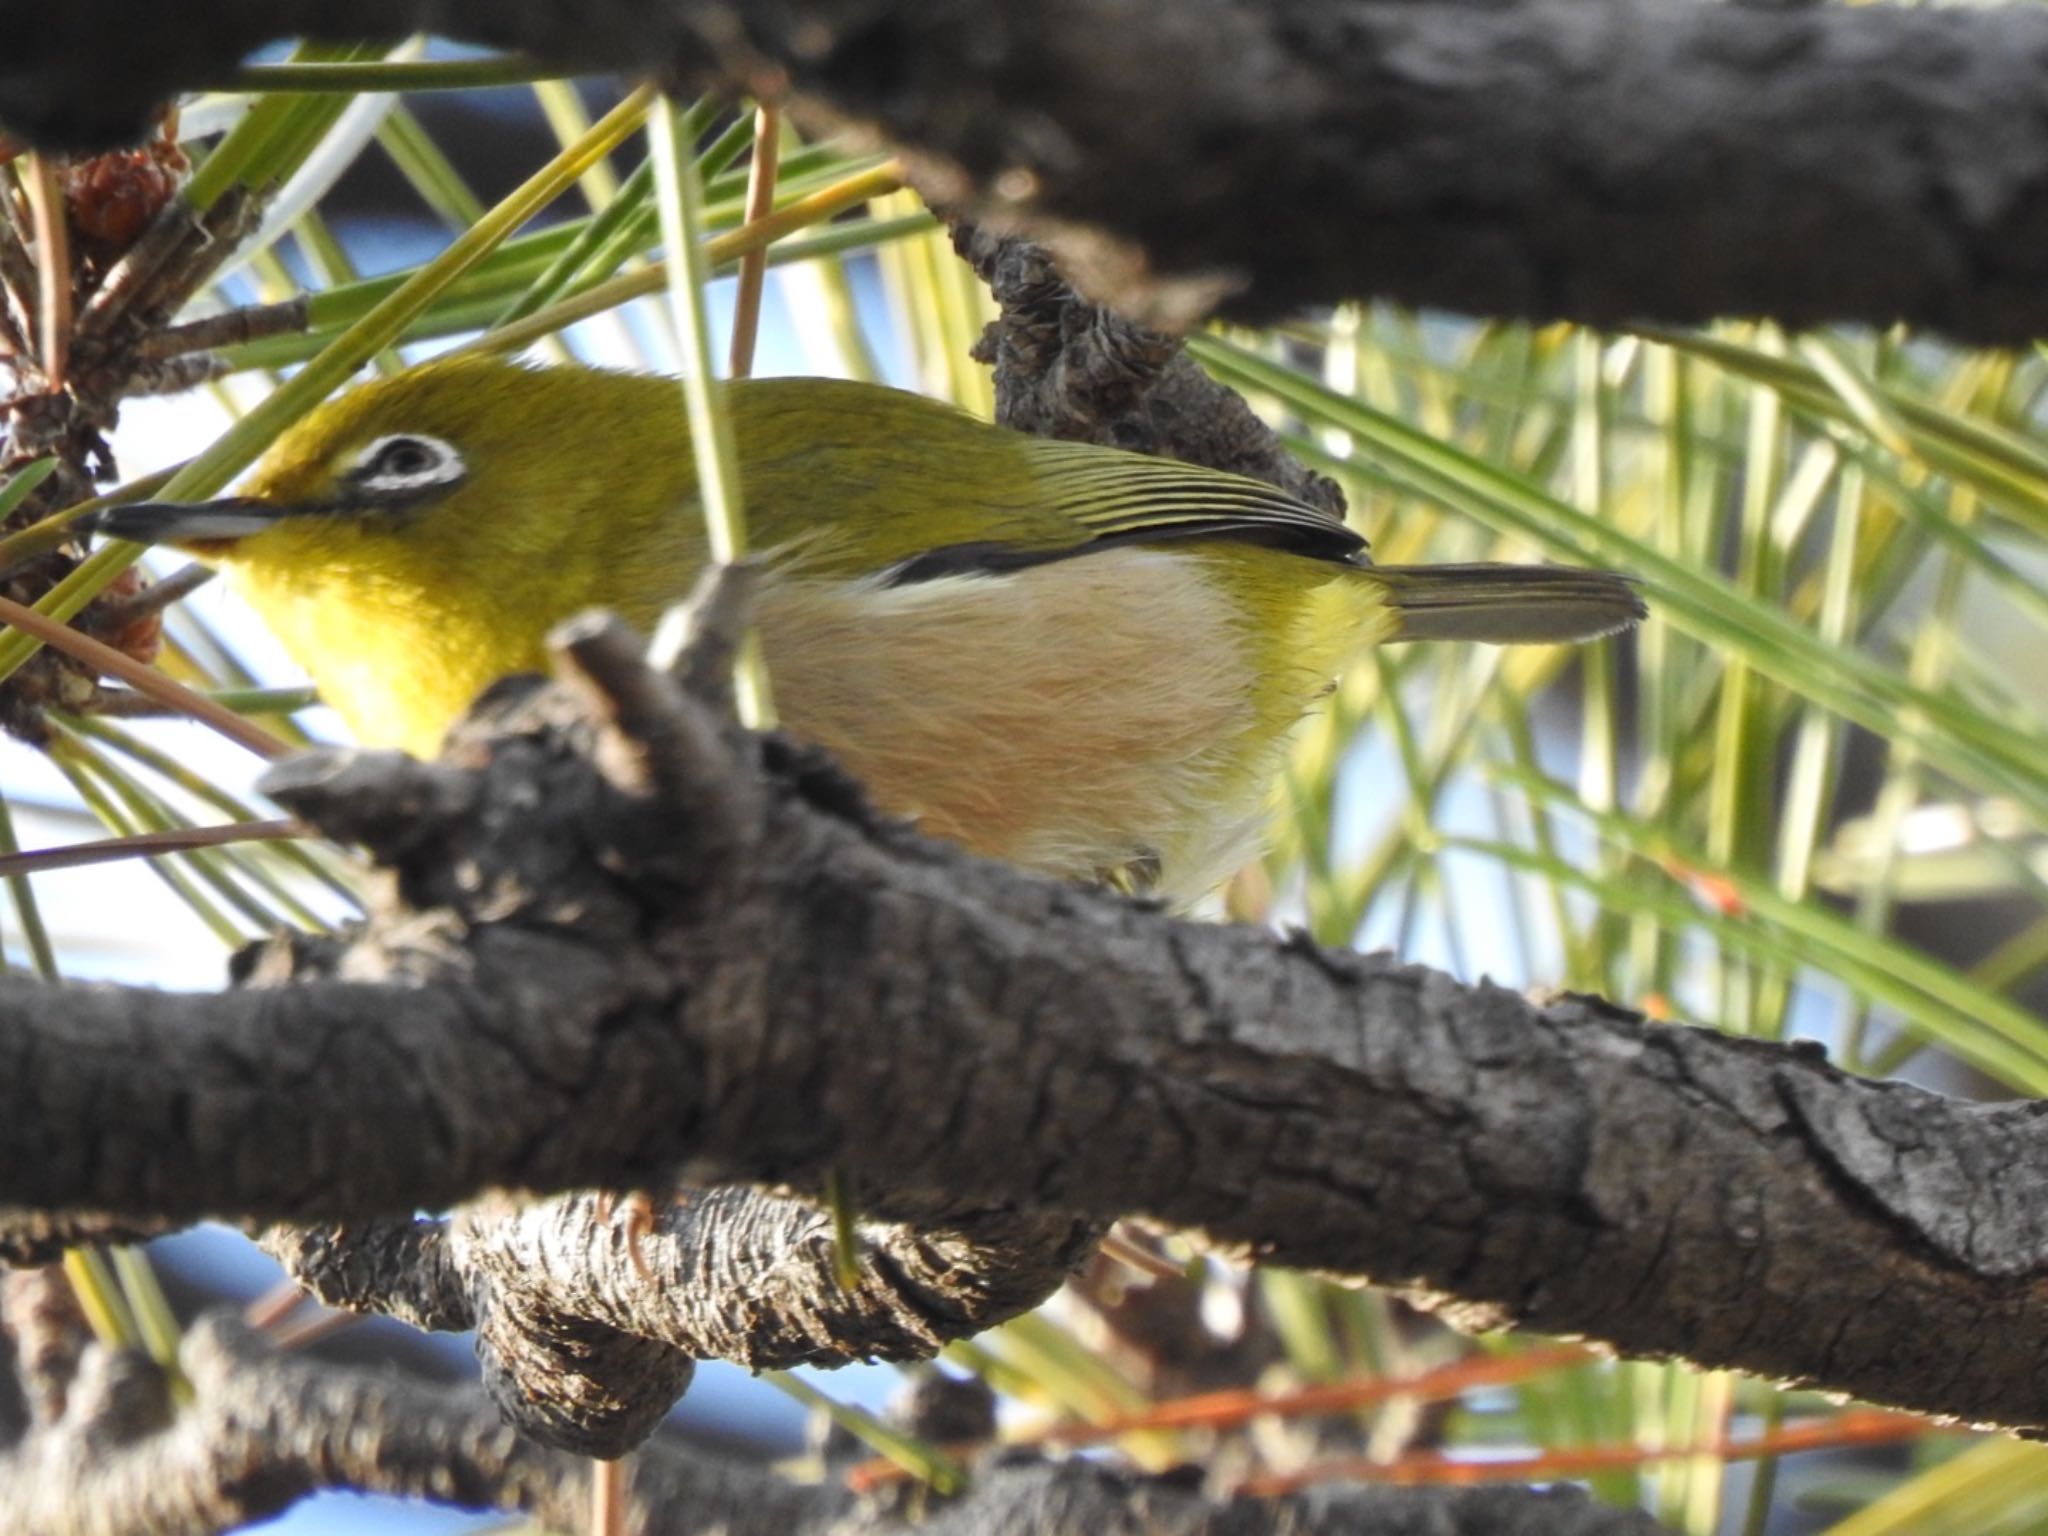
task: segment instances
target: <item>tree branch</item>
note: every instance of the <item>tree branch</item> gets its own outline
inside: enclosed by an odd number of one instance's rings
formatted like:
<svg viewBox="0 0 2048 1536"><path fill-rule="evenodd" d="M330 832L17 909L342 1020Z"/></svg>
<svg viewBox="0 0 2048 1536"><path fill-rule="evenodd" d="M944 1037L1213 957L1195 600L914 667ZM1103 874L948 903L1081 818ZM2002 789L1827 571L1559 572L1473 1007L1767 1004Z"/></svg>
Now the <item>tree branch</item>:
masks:
<svg viewBox="0 0 2048 1536"><path fill-rule="evenodd" d="M687 1387L695 1358L721 1358L758 1370L928 1359L951 1340L968 1338L1040 1304L1091 1254L1102 1227L1061 1213L932 1210L919 1224L862 1223L861 1284L846 1291L835 1274L830 1217L810 1203L747 1189L688 1190L662 1203L651 1230L641 1233L599 1216L590 1195L534 1203L500 1198L473 1203L454 1222L376 1222L356 1226L271 1229L263 1244L320 1302L445 1330L475 1329L485 1383L508 1420L545 1443L593 1455L616 1456L640 1444Z"/></svg>
<svg viewBox="0 0 2048 1536"><path fill-rule="evenodd" d="M1414 968L1204 927L974 863L876 820L830 766L780 740L755 741L641 668L623 639L589 629L564 642L564 691L501 690L438 766L349 754L302 761L276 792L334 835L367 842L392 873L388 899L360 935L273 949L240 991L208 999L0 984L1 1247L203 1215L359 1224L277 1236L324 1292L439 1326L478 1323L492 1393L557 1443L608 1450L644 1435L704 1353L758 1362L925 1350L1037 1299L1110 1218L1139 1211L1269 1258L1414 1287L1470 1321L1517 1322L2039 1431L2044 1154L2033 1108L1977 1109L1841 1077L1811 1055L1659 1028L1585 998L1539 1005ZM723 31L726 6L610 3L562 5L447 6L454 30L590 60L658 57L794 89L927 149L926 176L968 207L1089 224L1144 249L1067 231L1066 251L1124 300L1182 322L1225 293L1244 315L1361 291L1498 313L1604 320L1766 308L1789 320L1907 315L1985 337L2041 330L2031 115L2044 23L1971 14L1603 10L1538 0L1451 9L1313 0L1181 10L1082 0L1017 5L759 4ZM236 1411L170 1423L145 1371L102 1357L50 1402L88 1432L63 1445L0 1389L19 1529L210 1529L326 1479L540 1509L562 1472L453 1402L372 1407L354 1384L299 1385L323 1406L303 1433L250 1383L248 1340L220 1323L193 1336L191 1371ZM993 351L1067 348L1052 390L1005 397L1019 424L1150 449L1216 417L1172 341L1031 297L1045 275L1034 253L967 235L967 252L1009 297ZM54 133L95 133L192 69L218 67L207 40L169 46L80 2L12 32L33 42L0 67L0 110ZM831 1167L862 1177L872 1284L830 1293L818 1216L801 1201L724 1188L692 1195L650 1240L644 1276L583 1197L527 1206L496 1193L693 1178L815 1186ZM979 1479L973 1501L1042 1498L1064 1529L1094 1495L1170 1529L1207 1529L1212 1512L1184 1492L1087 1468L1028 1466ZM411 25L413 6L238 3L212 38ZM756 1480L732 1497L767 1529L846 1528L840 1497ZM1243 468L1271 446L1227 424L1190 456ZM1489 1494L1376 1515L1469 1523ZM93 55L93 89L73 92L39 47ZM389 1442L335 1437L381 1412L409 1425ZM1308 1531L1357 1495L1273 1513ZM764 1276L784 1280L766 1327L744 1307ZM717 1511L720 1495L684 1478L669 1507ZM468 1201L449 1227L403 1222L413 1208ZM1973 138L1986 118L2009 130L1994 156ZM221 1484L237 1451L266 1475ZM969 1501L928 1528L972 1529Z"/></svg>
<svg viewBox="0 0 2048 1536"><path fill-rule="evenodd" d="M180 1536L228 1529L276 1515L307 1493L332 1486L526 1513L550 1529L579 1529L588 1500L589 1461L534 1446L503 1426L476 1391L433 1386L385 1372L344 1369L278 1353L233 1319L217 1314L201 1319L188 1334L179 1358L196 1400L174 1414L164 1379L146 1359L87 1348L61 1418L29 1428L0 1423L0 1527L23 1536ZM626 1474L632 1528L648 1536L719 1531L735 1536L977 1536L996 1529L1017 1536L1141 1529L1170 1536L1468 1536L1486 1536L1509 1527L1525 1536L1653 1536L1659 1528L1641 1513L1598 1506L1577 1490L1463 1489L1350 1489L1277 1499L1213 1502L1176 1479L1136 1476L1077 1459L1052 1464L1027 1455L991 1462L960 1501L935 1507L891 1499L857 1502L838 1482L798 1485L762 1467L704 1456L670 1440L656 1440L635 1457Z"/></svg>
<svg viewBox="0 0 2048 1536"><path fill-rule="evenodd" d="M174 7L137 11L124 0L0 0L10 50L0 65L0 119L56 144L137 136L154 101L221 75L247 49L270 37L400 35L419 27L532 52L566 66L720 74L758 92L784 91L922 152L923 181L958 207L1058 230L1066 270L1130 312L1181 325L1223 300L1238 318L1267 319L1305 304L1366 296L1487 315L1616 324L1766 313L1788 324L1914 321L1972 341L2019 343L2048 329L2048 242L2042 230L2048 127L2033 108L2048 90L2048 19L2034 9L1691 5L1649 0L1493 0L1419 6L1402 0L1214 0L1167 7L1136 0L757 0L741 8L714 0L218 0L204 29L185 26Z"/></svg>
<svg viewBox="0 0 2048 1536"><path fill-rule="evenodd" d="M2034 1372L2048 1322L2035 1281L2048 1248L2048 1163L2038 1105L1972 1107L1834 1072L1813 1052L1658 1026L1583 997L1535 1004L1499 988L1238 928L1176 922L1142 906L976 861L874 817L829 764L776 738L754 738L644 677L625 690L634 708L593 722L585 702L624 676L632 642L585 635L579 690L501 686L433 766L379 753L303 758L272 793L333 836L362 840L388 869L392 898L345 947L275 962L310 979L213 998L0 982L0 1202L189 1218L357 1220L459 1203L497 1187L544 1191L636 1183L665 1168L693 1181L817 1185L832 1166L856 1174L869 1216L918 1224L945 1200L1099 1220L1140 1212L1269 1260L1429 1291L1464 1320L1514 1324L1818 1384L1887 1402L2027 1429L2046 1425ZM705 818L705 806L750 807L741 819Z"/></svg>
<svg viewBox="0 0 2048 1536"><path fill-rule="evenodd" d="M1301 465L1238 393L1212 379L1184 352L1179 336L1146 329L1081 297L1064 281L1045 249L1021 238L1003 237L956 219L953 229L954 247L988 285L1001 311L976 347L975 356L993 368L998 423L1033 435L1084 441L1192 462L1265 481L1339 516L1346 503L1336 482Z"/></svg>

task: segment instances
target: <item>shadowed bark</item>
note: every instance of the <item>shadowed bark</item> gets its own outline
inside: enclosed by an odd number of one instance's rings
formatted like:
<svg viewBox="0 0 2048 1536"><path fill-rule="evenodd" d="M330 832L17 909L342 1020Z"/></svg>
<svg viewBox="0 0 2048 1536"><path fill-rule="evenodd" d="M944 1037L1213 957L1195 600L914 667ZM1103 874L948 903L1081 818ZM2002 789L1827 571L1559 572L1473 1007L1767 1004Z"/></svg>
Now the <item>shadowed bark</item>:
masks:
<svg viewBox="0 0 2048 1536"><path fill-rule="evenodd" d="M542 1191L634 1184L663 1169L695 1182L818 1185L829 1168L848 1170L870 1219L918 1224L946 1200L1097 1221L1140 1212L1261 1259L1430 1292L1463 1320L1507 1323L1823 1385L1890 1403L2033 1430L2046 1425L2035 1369L2048 1323L2036 1283L2048 1245L2048 1145L2040 1105L1975 1107L1835 1073L1816 1052L1655 1025L1591 999L1530 1000L1413 966L1197 923L974 860L870 815L852 785L811 753L744 735L643 670L623 633L587 628L566 642L567 689L500 688L433 766L389 754L322 753L279 770L270 793L335 837L364 843L390 870L392 901L312 978L209 998L0 981L0 1202L185 1218L357 1220L464 1202L498 1187ZM626 1311L592 1314L658 1339L667 1323Z"/></svg>
<svg viewBox="0 0 2048 1536"><path fill-rule="evenodd" d="M179 1357L195 1400L174 1414L165 1379L148 1360L85 1347L62 1413L19 1434L0 1420L0 1525L18 1536L179 1536L223 1530L276 1515L305 1493L333 1485L528 1514L550 1530L582 1529L592 1463L538 1447L506 1428L479 1393L282 1356L236 1322L216 1314L190 1332ZM835 1482L812 1485L658 1439L636 1456L626 1473L629 1527L645 1536L686 1536L712 1529L733 1536L969 1536L999 1530L1010 1536L1067 1536L1076 1531L1155 1536L1488 1536L1510 1529L1524 1536L1652 1536L1660 1528L1641 1514L1601 1507L1574 1489L1535 1495L1520 1489L1345 1489L1270 1500L1212 1500L1180 1479L1143 1477L1077 1459L1053 1464L1028 1455L994 1460L959 1501L895 1497L858 1501ZM12 1384L0 1330L0 1402Z"/></svg>
<svg viewBox="0 0 2048 1536"><path fill-rule="evenodd" d="M1710 5L1658 0L1501 0L1420 5L1401 0L1009 0L755 0L744 6L692 0L217 0L198 29L175 6L135 8L124 0L1 0L0 120L55 144L137 136L149 107L173 91L219 79L240 54L268 37L398 35L420 28L525 50L568 65L730 80L749 90L790 94L814 113L863 123L919 152L922 184L956 207L1057 232L1067 273L1131 312L1182 325L1220 303L1238 318L1265 320L1304 304L1367 297L1496 316L1616 324L1767 314L1787 324L1913 321L1973 341L2019 344L2048 329L2048 43L2048 18L2036 9Z"/></svg>
<svg viewBox="0 0 2048 1536"><path fill-rule="evenodd" d="M599 1214L591 1195L536 1202L496 1198L473 1203L454 1222L390 1221L332 1227L271 1229L263 1243L316 1298L330 1306L384 1314L437 1330L475 1329L485 1384L509 1420L550 1445L613 1457L639 1444L688 1386L695 1358L720 1358L758 1370L921 1359L1038 1305L1091 1253L1103 1227L1058 1212L1024 1216L1007 1209L931 1212L916 1224L863 1223L861 1283L849 1291L836 1278L830 1218L811 1203L746 1188L677 1191L645 1232Z"/></svg>
<svg viewBox="0 0 2048 1536"><path fill-rule="evenodd" d="M1591 999L1528 1000L1417 968L1211 927L976 863L874 818L830 765L786 743L737 734L705 685L677 694L617 634L587 629L566 647L562 691L501 690L441 764L331 755L286 770L277 798L387 865L387 899L347 942L279 946L219 998L0 983L0 1248L25 1259L67 1240L218 1216L260 1226L323 1296L438 1327L480 1326L488 1389L515 1422L562 1445L607 1452L644 1436L704 1355L758 1362L919 1355L1037 1300L1117 1215L1145 1213L1252 1256L1400 1285L1467 1322L1518 1323L2040 1432L2048 1225L2038 1107L1973 1108L1836 1074L1810 1053L1655 1026ZM1241 316L1361 294L1486 312L1611 322L1767 311L1786 321L1918 319L1968 337L2020 340L2048 321L2041 221L2048 21L2031 12L1774 11L1531 0L1435 7L1319 0L1162 6L1091 0L759 3L453 4L433 10L448 31L587 62L719 74L876 127L919 150L920 182L964 210L1056 228L1068 266L1136 311L1182 324L1219 301ZM505 1434L474 1400L283 1367L219 1322L187 1348L206 1411L171 1420L146 1368L52 1345L0 1402L0 1508L10 1529L216 1529L335 1482L553 1513L578 1492L567 1463ZM1014 425L1244 467L1323 501L1163 338L1069 303L1040 254L969 230L961 243L1007 304L990 342ZM207 30L85 0L23 16L0 0L16 48L0 64L0 117L58 138L132 130L151 100L277 32L408 31L422 13L400 1L223 0ZM1361 1529L1638 1530L1640 1519L1510 1492L1210 1506L1183 1489L1078 1465L985 1468L971 1499L925 1529ZM761 1530L887 1529L896 1512L658 1453L644 1463L667 1506ZM868 1226L863 1288L836 1291L811 1192L831 1169L853 1173ZM576 1190L688 1185L639 1256ZM461 1207L447 1226L409 1221L420 1207Z"/></svg>

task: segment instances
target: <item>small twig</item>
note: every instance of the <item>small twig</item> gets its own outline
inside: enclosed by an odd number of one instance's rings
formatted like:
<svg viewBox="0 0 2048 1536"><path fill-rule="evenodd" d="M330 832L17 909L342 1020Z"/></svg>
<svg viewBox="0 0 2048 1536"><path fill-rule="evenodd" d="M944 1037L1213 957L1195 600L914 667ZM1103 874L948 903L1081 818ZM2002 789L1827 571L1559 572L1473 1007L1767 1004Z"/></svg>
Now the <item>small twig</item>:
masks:
<svg viewBox="0 0 2048 1536"><path fill-rule="evenodd" d="M627 1505L625 1482L625 1464L623 1459L592 1461L590 1520L591 1536L624 1536Z"/></svg>
<svg viewBox="0 0 2048 1536"><path fill-rule="evenodd" d="M202 827L176 828L10 854L0 855L0 879L137 857L149 857L237 843L319 837L317 831L296 820L277 819Z"/></svg>
<svg viewBox="0 0 2048 1536"><path fill-rule="evenodd" d="M1512 1354L1468 1356L1439 1367L1408 1375L1329 1383L1280 1394L1229 1389L1175 1400L1099 1422L1055 1424L1037 1433L1017 1437L1021 1444L1091 1444L1139 1432L1240 1424L1259 1417L1294 1418L1349 1412L1399 1397L1429 1401L1459 1396L1475 1387L1501 1385L1593 1362L1600 1357L1579 1345L1560 1345Z"/></svg>
<svg viewBox="0 0 2048 1536"><path fill-rule="evenodd" d="M32 332L37 288L36 269L28 248L29 235L22 226L9 177L0 177L0 286L5 288L7 300L7 327L17 351L27 353Z"/></svg>
<svg viewBox="0 0 2048 1536"><path fill-rule="evenodd" d="M116 260L82 308L77 321L77 335L81 340L96 337L109 328L200 224L191 207L179 196L166 203L133 245Z"/></svg>
<svg viewBox="0 0 2048 1536"><path fill-rule="evenodd" d="M359 1315L345 1311L316 1308L276 1327L270 1333L272 1345L281 1352L303 1349L362 1321Z"/></svg>
<svg viewBox="0 0 2048 1536"><path fill-rule="evenodd" d="M221 705L108 645L11 599L0 598L0 620L34 638L125 682L136 691L149 696L202 723L264 758L274 759L288 755L295 749Z"/></svg>
<svg viewBox="0 0 2048 1536"><path fill-rule="evenodd" d="M46 387L53 392L62 389L67 372L72 320L72 276L67 216L55 168L47 155L35 154L27 157L25 184L33 223L38 284L37 307L37 344Z"/></svg>
<svg viewBox="0 0 2048 1536"><path fill-rule="evenodd" d="M1925 1418L1863 1408L1818 1421L1785 1427L1740 1440L1723 1437L1664 1445L1608 1444L1563 1448L1525 1457L1482 1460L1423 1451L1385 1463L1352 1456L1315 1462L1291 1472L1251 1476L1232 1490L1239 1497L1269 1498L1288 1495L1312 1486L1348 1482L1440 1486L1498 1482L1556 1482L1606 1471L1625 1471L1670 1458L1710 1457L1719 1460L1744 1460L1818 1450L1878 1445L1918 1439L1940 1430Z"/></svg>
<svg viewBox="0 0 2048 1536"><path fill-rule="evenodd" d="M136 619L155 613L184 598L214 579L219 573L213 568L193 562L125 599L107 604L98 611L97 622L107 630L117 630Z"/></svg>
<svg viewBox="0 0 2048 1536"><path fill-rule="evenodd" d="M1178 1281L1186 1278L1185 1267L1154 1253L1114 1230L1104 1236L1099 1249L1105 1257L1136 1271L1161 1280Z"/></svg>
<svg viewBox="0 0 2048 1536"><path fill-rule="evenodd" d="M236 186L223 193L197 226L196 236L180 249L176 259L163 265L133 296L130 304L137 315L150 319L165 318L179 310L237 252L246 237L261 223L263 198L248 188Z"/></svg>
<svg viewBox="0 0 2048 1536"><path fill-rule="evenodd" d="M132 354L140 360L160 360L304 330L308 323L309 299L302 296L276 303L235 308L156 331L142 339Z"/></svg>
<svg viewBox="0 0 2048 1536"><path fill-rule="evenodd" d="M280 1326L293 1314L314 1300L307 1291L294 1280L287 1278L276 1283L244 1307L242 1316L245 1324L252 1329L267 1332Z"/></svg>
<svg viewBox="0 0 2048 1536"><path fill-rule="evenodd" d="M767 264L767 246L758 244L740 257L729 359L731 378L743 378L752 373ZM764 218L772 211L779 161L779 115L775 106L763 103L757 107L747 194L742 222L751 223Z"/></svg>

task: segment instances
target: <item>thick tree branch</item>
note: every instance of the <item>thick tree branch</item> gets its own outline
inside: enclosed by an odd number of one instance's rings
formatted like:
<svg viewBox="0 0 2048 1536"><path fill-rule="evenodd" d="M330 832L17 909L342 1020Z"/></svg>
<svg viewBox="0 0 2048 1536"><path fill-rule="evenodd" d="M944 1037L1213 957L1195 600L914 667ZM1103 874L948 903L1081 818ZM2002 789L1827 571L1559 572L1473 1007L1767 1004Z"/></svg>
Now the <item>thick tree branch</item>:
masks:
<svg viewBox="0 0 2048 1536"><path fill-rule="evenodd" d="M356 1226L272 1229L264 1244L321 1302L447 1330L474 1328L486 1385L510 1421L546 1443L590 1454L616 1456L640 1443L684 1390L696 1358L722 1358L756 1369L841 1365L862 1359L917 1360L1039 1305L1088 1256L1101 1227L1063 1214L932 1210L918 1224L863 1223L861 1283L847 1291L835 1275L830 1217L808 1202L737 1188L682 1191L664 1203L649 1232L600 1215L590 1195L538 1202L491 1199L471 1205L453 1222L375 1222Z"/></svg>
<svg viewBox="0 0 2048 1536"><path fill-rule="evenodd" d="M440 1388L385 1372L350 1371L278 1353L230 1318L203 1318L187 1335L179 1361L194 1390L194 1403L174 1412L162 1376L146 1360L89 1347L65 1417L0 1450L0 1523L12 1532L97 1536L216 1532L273 1516L315 1489L339 1487L530 1512L553 1529L578 1529L588 1501L589 1462L566 1453L541 1449L506 1427L475 1388ZM773 1531L816 1529L849 1501L835 1489L797 1487L761 1470L707 1458L666 1441L649 1447L635 1464L634 1495L647 1530L692 1530Z"/></svg>
<svg viewBox="0 0 2048 1536"><path fill-rule="evenodd" d="M275 791L297 814L372 848L399 898L330 961L337 977L209 998L0 982L0 1202L189 1217L358 1219L458 1203L496 1186L543 1190L630 1184L669 1168L694 1181L816 1184L835 1165L857 1174L869 1216L917 1223L945 1198L1101 1220L1140 1211L1271 1260L1436 1292L1464 1315L1798 1379L1902 1405L2025 1428L2048 1426L2036 1369L2048 1327L2037 1281L2048 1249L2048 1158L2039 1106L1972 1107L1835 1073L1814 1053L1653 1025L1585 998L1543 1004L1387 960L1276 942L1256 930L1174 922L1141 906L974 861L869 815L852 786L813 755L735 729L644 680L621 691L630 643L584 633L581 694L631 699L594 726L570 692L502 687L435 766L372 753L306 759Z"/></svg>
<svg viewBox="0 0 2048 1536"><path fill-rule="evenodd" d="M1182 321L1223 298L1239 317L1267 318L1308 303L1367 296L1491 315L1617 323L1765 313L1787 323L1916 321L1974 341L2018 343L2048 330L2048 124L2035 109L2048 90L2048 18L2034 8L1763 7L1654 0L1506 0L1420 5L1401 0L1010 0L749 0L347 0L216 0L202 29L168 5L138 12L127 0L0 0L9 48L0 66L0 119L55 142L134 137L153 101L218 76L242 51L271 36L402 34L419 27L524 49L562 63L643 72L653 60L690 77L716 71L758 91L784 90L923 152L925 181L959 206L1077 231L1062 256L1095 294Z"/></svg>
<svg viewBox="0 0 2048 1536"><path fill-rule="evenodd" d="M200 1536L276 1515L315 1489L339 1487L526 1513L550 1529L581 1529L591 1463L535 1446L502 1425L480 1394L280 1355L238 1323L216 1314L194 1326L180 1355L196 1401L174 1413L162 1376L145 1360L88 1348L61 1418L33 1426L0 1423L0 1527L22 1536ZM965 1498L927 1510L924 1501L855 1501L838 1482L802 1485L757 1466L706 1456L660 1439L636 1455L626 1474L632 1528L646 1536L720 1531L732 1536L985 1536L1063 1536L1077 1530L1193 1536L1484 1536L1509 1528L1529 1536L1653 1536L1659 1528L1643 1514L1598 1506L1573 1489L1537 1494L1518 1489L1350 1489L1263 1501L1214 1502L1178 1481L1131 1475L1078 1459L1055 1464L1025 1456L983 1467Z"/></svg>

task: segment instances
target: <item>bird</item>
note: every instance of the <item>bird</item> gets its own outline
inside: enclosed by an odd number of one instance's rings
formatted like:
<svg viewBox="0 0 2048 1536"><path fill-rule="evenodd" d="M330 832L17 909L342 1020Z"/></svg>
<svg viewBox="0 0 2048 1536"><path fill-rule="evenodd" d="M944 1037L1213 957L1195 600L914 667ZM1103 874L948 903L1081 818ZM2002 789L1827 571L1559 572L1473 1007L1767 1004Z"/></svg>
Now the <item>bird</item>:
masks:
<svg viewBox="0 0 2048 1536"><path fill-rule="evenodd" d="M1254 852L1288 738L1349 662L1377 644L1416 640L1570 643L1626 629L1646 612L1635 583L1618 573L1545 565L1375 566L1360 535L1340 519L1264 482L1185 462L1003 429L936 400L871 383L814 378L756 378L721 385L736 449L749 543L763 564L755 627L781 726L835 756L881 808L972 851L1065 879L1122 879L1181 906L1199 900ZM93 525L110 538L174 546L223 569L363 745L431 756L479 692L507 674L545 670L548 630L576 612L603 606L646 632L688 591L709 557L693 456L678 382L652 374L471 356L433 361L335 396L278 437L235 495L197 503L143 502L101 510Z"/></svg>

